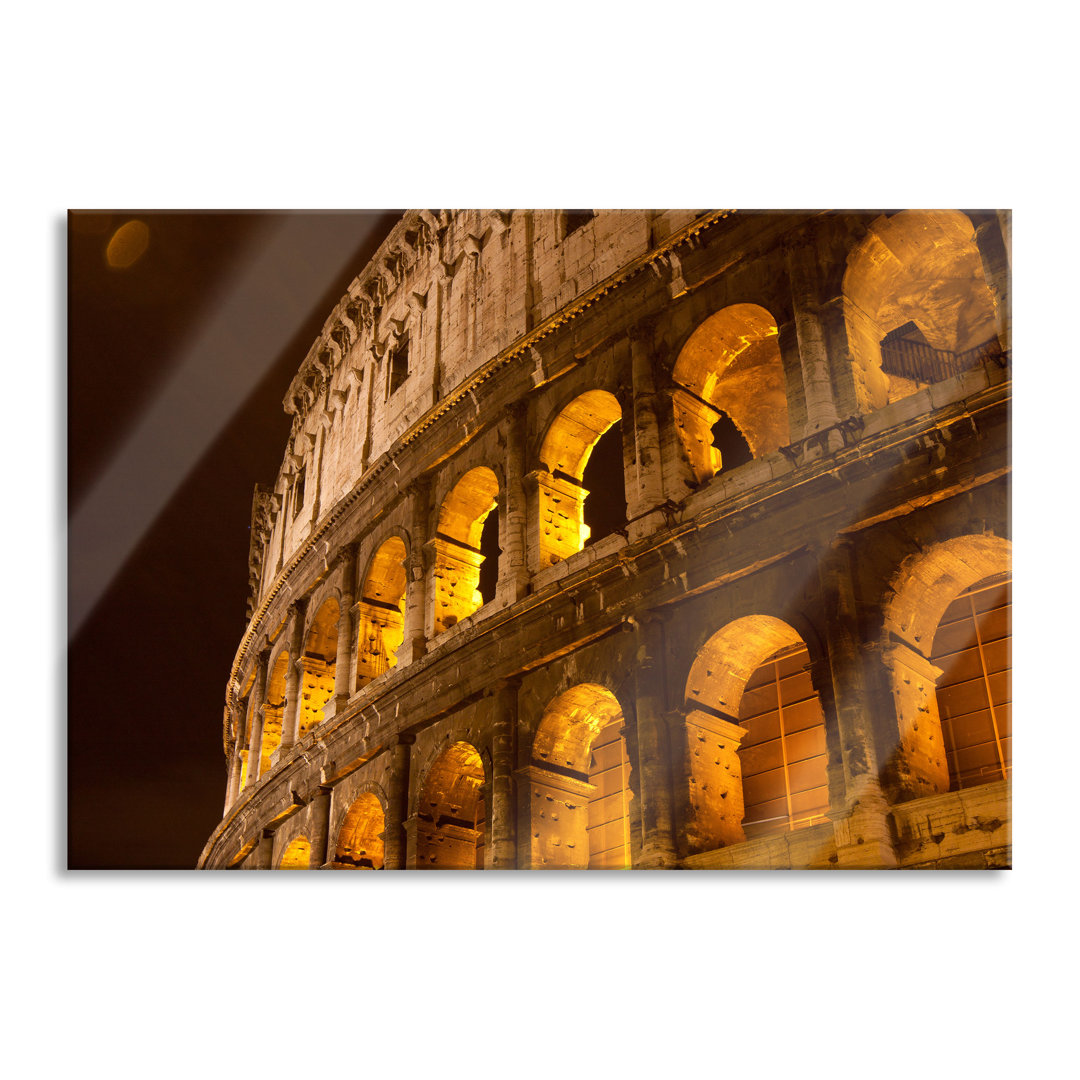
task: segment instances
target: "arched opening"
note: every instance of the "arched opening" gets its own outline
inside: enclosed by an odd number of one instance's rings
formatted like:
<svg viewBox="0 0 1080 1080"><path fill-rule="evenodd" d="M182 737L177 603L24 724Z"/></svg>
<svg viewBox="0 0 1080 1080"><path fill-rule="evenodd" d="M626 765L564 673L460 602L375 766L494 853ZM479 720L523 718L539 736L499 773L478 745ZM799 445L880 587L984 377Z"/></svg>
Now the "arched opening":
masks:
<svg viewBox="0 0 1080 1080"><path fill-rule="evenodd" d="M311 846L309 840L302 836L294 839L287 847L279 864L279 869L310 869Z"/></svg>
<svg viewBox="0 0 1080 1080"><path fill-rule="evenodd" d="M384 869L384 835L385 826L382 806L378 798L370 792L364 792L352 803L341 826L333 861L334 869Z"/></svg>
<svg viewBox="0 0 1080 1080"><path fill-rule="evenodd" d="M733 304L710 316L695 330L681 350L673 370L673 380L680 387L673 395L677 429L694 474L699 484L790 443L785 379L779 346L777 325L769 311L755 304Z"/></svg>
<svg viewBox="0 0 1080 1080"><path fill-rule="evenodd" d="M829 803L824 715L809 673L810 661L806 645L791 625L771 616L758 615L739 618L712 636L700 650L691 668L686 687L686 733L690 774L688 839L692 851L703 851L774 833L790 831L824 822Z"/></svg>
<svg viewBox="0 0 1080 1080"><path fill-rule="evenodd" d="M485 840L485 803L483 792L485 780L483 764L476 749L470 743L456 742L439 756L429 770L421 790L417 811L416 850L417 869L482 869Z"/></svg>
<svg viewBox="0 0 1080 1080"><path fill-rule="evenodd" d="M299 734L301 738L316 725L322 722L324 707L334 697L339 611L339 604L335 598L329 598L321 606L312 622L305 640L302 662L301 709L299 721Z"/></svg>
<svg viewBox="0 0 1080 1080"><path fill-rule="evenodd" d="M980 364L983 358L1000 356L993 299L985 280L973 224L965 214L955 210L920 211L910 210L876 219L859 245L850 253L842 284L844 317L855 376L857 400L865 410L878 408Z"/></svg>
<svg viewBox="0 0 1080 1080"><path fill-rule="evenodd" d="M377 550L372 558L360 592L357 622L356 688L359 689L395 665L397 650L403 641L406 582L405 560L407 555L404 541L399 536L390 536Z"/></svg>
<svg viewBox="0 0 1080 1080"><path fill-rule="evenodd" d="M623 736L624 718L618 701L610 691L595 683L582 683L560 694L546 708L534 739L532 767L529 771L532 830L532 866L553 868L629 868L631 864L630 768Z"/></svg>
<svg viewBox="0 0 1080 1080"><path fill-rule="evenodd" d="M621 419L618 419L604 432L593 446L581 475L582 487L585 495L583 503L584 546L589 546L624 528L627 523L627 508L625 494Z"/></svg>
<svg viewBox="0 0 1080 1080"><path fill-rule="evenodd" d="M492 565L497 578L498 514L493 512L497 505L498 481L492 469L479 467L468 471L455 485L442 503L433 545L435 554L434 581L434 634L439 634L475 612L489 599L494 599L494 590L486 599L480 587L481 571L485 563ZM494 532L495 558L490 558L483 546L486 531L489 553L492 546L491 531L486 527L489 521Z"/></svg>
<svg viewBox="0 0 1080 1080"><path fill-rule="evenodd" d="M1006 573L985 579L964 590L946 609L934 638L931 662L943 672L937 681L936 693L951 791L1007 779L1011 776L1011 575Z"/></svg>
<svg viewBox="0 0 1080 1080"><path fill-rule="evenodd" d="M905 559L893 579L884 612L882 656L888 675L897 724L882 780L887 797L898 802L1011 777L1011 603L1010 599L1011 547L1009 540L986 534L955 537L931 546Z"/></svg>
<svg viewBox="0 0 1080 1080"><path fill-rule="evenodd" d="M615 396L603 390L593 390L580 395L562 410L549 427L540 450L541 468L536 476L539 502L533 548L539 569L543 569L581 550L587 544L619 530L626 525L626 504L621 432L621 409ZM586 503L592 491L596 493L592 504Z"/></svg>
<svg viewBox="0 0 1080 1080"><path fill-rule="evenodd" d="M278 656L268 678L267 683L260 761L259 776L265 775L269 771L271 755L280 747L285 702L287 673L290 660L288 651L282 651Z"/></svg>

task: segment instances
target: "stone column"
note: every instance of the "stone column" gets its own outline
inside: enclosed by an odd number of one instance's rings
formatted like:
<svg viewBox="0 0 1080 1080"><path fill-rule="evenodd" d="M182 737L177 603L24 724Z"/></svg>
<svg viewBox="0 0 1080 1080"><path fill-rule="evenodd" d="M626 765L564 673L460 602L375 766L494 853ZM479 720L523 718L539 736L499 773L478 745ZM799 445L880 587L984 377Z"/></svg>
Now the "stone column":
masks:
<svg viewBox="0 0 1080 1080"><path fill-rule="evenodd" d="M301 705L302 673L302 658L304 643L304 621L306 606L306 600L296 600L291 607L291 621L289 647L289 664L286 677L286 700L283 717L281 741L278 750L279 761L297 741Z"/></svg>
<svg viewBox="0 0 1080 1080"><path fill-rule="evenodd" d="M825 622L830 671L842 760L846 805L845 816L833 818L840 867L895 867L896 860L887 819L888 809L879 781L879 769L872 725L872 704L867 689L861 653L854 590L853 544L850 540L840 539L824 554L819 565L819 575L825 606Z"/></svg>
<svg viewBox="0 0 1080 1080"><path fill-rule="evenodd" d="M676 769L683 803L676 808L684 815L682 834L689 855L740 843L746 839L742 824L745 813L741 762L738 751L746 730L735 720L696 708L685 708L669 715L669 735L673 741L673 757L682 761ZM682 744L676 752L674 744L676 736Z"/></svg>
<svg viewBox="0 0 1080 1080"><path fill-rule="evenodd" d="M312 797L308 812L308 832L311 848L309 866L314 869L322 868L331 861L331 853L329 849L329 828L331 804L331 788L320 786Z"/></svg>
<svg viewBox="0 0 1080 1080"><path fill-rule="evenodd" d="M253 786L258 779L260 771L265 697L270 651L267 647L258 653L257 666L251 701L251 715L252 719L248 755L248 766L246 786Z"/></svg>
<svg viewBox="0 0 1080 1080"><path fill-rule="evenodd" d="M225 807L226 811L234 804L238 795L242 763L244 727L246 701L242 700L231 708L233 726L235 730L228 777Z"/></svg>
<svg viewBox="0 0 1080 1080"><path fill-rule="evenodd" d="M408 665L423 656L426 650L427 588L431 555L426 546L428 539L428 523L430 515L430 481L420 480L413 485L410 491L412 515L410 549L405 561L407 584L406 605L403 642L396 654L398 665Z"/></svg>
<svg viewBox="0 0 1080 1080"><path fill-rule="evenodd" d="M273 835L265 832L260 839L244 864L244 869L259 870L270 870L272 866L273 844Z"/></svg>
<svg viewBox="0 0 1080 1080"><path fill-rule="evenodd" d="M384 868L390 870L404 869L406 865L406 843L405 824L408 812L411 746L415 741L415 735L404 734L398 736L391 749L391 766L387 797L387 811L384 824Z"/></svg>
<svg viewBox="0 0 1080 1080"><path fill-rule="evenodd" d="M518 834L521 839L517 857L521 869L587 869L589 864L588 819L588 804L595 787L591 783L535 765L527 765L514 771L517 789L520 794L518 810ZM630 826L634 835L639 831Z"/></svg>
<svg viewBox="0 0 1080 1080"><path fill-rule="evenodd" d="M642 813L642 773L638 745L637 725L627 720L623 725L622 736L630 769L628 784L632 796L628 809L627 827L629 832L630 860L630 868L639 868L642 851L643 818Z"/></svg>
<svg viewBox="0 0 1080 1080"><path fill-rule="evenodd" d="M638 324L629 331L633 396L633 439L635 451L633 477L626 493L629 524L628 535L631 542L651 533L663 522L663 513L649 514L666 501L657 404L657 395L652 356L655 321L650 319Z"/></svg>
<svg viewBox="0 0 1080 1080"><path fill-rule="evenodd" d="M643 868L673 868L677 862L674 829L674 804L672 786L671 753L664 716L664 628L660 618L647 616L636 623L637 653L635 671L635 703L642 831L641 857L637 865Z"/></svg>
<svg viewBox="0 0 1080 1080"><path fill-rule="evenodd" d="M936 691L937 682L944 672L904 641L892 640L883 645L879 642L870 650L868 659L877 669L883 692L878 695L878 747L881 764L880 776L885 797L891 801L903 801L946 792L949 788L948 769Z"/></svg>
<svg viewBox="0 0 1080 1080"><path fill-rule="evenodd" d="M353 673L353 661L356 645L356 626L354 618L354 599L357 588L356 580L358 545L351 542L343 548L339 558L343 567L341 593L337 631L337 647L335 665L335 715L343 711L352 695Z"/></svg>
<svg viewBox="0 0 1080 1080"><path fill-rule="evenodd" d="M521 401L507 409L504 418L506 454L504 491L499 510L499 538L501 549L497 590L500 606L508 606L527 595L529 572L527 560L525 470L525 444L527 420L527 406Z"/></svg>
<svg viewBox="0 0 1080 1080"><path fill-rule="evenodd" d="M817 302L816 253L812 238L803 238L787 247L786 256L804 388L806 423L801 437L805 438L836 425L840 419L837 409L824 328ZM835 448L830 444L829 449L839 449L839 441Z"/></svg>
<svg viewBox="0 0 1080 1080"><path fill-rule="evenodd" d="M494 710L492 748L492 776L488 809L488 833L489 841L485 855L485 869L516 869L516 812L513 774L516 756L515 747L519 682L512 680L499 685L491 696L491 706Z"/></svg>

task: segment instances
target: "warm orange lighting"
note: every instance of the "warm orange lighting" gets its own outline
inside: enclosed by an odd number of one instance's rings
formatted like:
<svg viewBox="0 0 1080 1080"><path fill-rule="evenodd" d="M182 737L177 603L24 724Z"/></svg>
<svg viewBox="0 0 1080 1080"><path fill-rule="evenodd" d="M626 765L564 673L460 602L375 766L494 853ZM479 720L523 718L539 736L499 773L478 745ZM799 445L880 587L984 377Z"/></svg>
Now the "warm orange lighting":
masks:
<svg viewBox="0 0 1080 1080"><path fill-rule="evenodd" d="M706 482L725 466L720 452L714 444L713 427L725 414L745 440L751 454L757 458L791 442L784 375L779 346L777 324L769 312L756 304L734 304L713 314L698 327L683 346L673 370L673 379L682 389L672 394L678 432L698 482Z"/></svg>
<svg viewBox="0 0 1080 1080"><path fill-rule="evenodd" d="M472 614L483 604L483 598L478 589L481 565L485 559L480 550L484 524L489 514L495 510L498 491L498 481L492 470L480 466L465 474L448 494L441 507L435 541L435 568L434 627L437 635Z"/></svg>
<svg viewBox="0 0 1080 1080"><path fill-rule="evenodd" d="M377 550L370 563L361 592L358 617L356 665L356 689L361 688L396 664L396 652L404 639L404 614L406 594L406 574L404 564L407 553L403 539L392 535Z"/></svg>
<svg viewBox="0 0 1080 1080"><path fill-rule="evenodd" d="M385 825L382 805L374 794L367 792L361 794L351 806L341 827L334 858L334 868L382 869L384 864L384 835Z"/></svg>
<svg viewBox="0 0 1080 1080"><path fill-rule="evenodd" d="M283 855L280 865L280 869L310 869L311 846L307 838L300 836L291 842Z"/></svg>
<svg viewBox="0 0 1080 1080"><path fill-rule="evenodd" d="M470 743L458 742L446 749L432 765L425 778L418 803L417 866L424 869L482 869L485 832L485 806L482 789L485 781L483 763L476 749Z"/></svg>
<svg viewBox="0 0 1080 1080"><path fill-rule="evenodd" d="M125 269L131 266L144 254L148 247L150 234L147 225L141 221L135 220L126 223L116 230L109 242L106 251L106 260L112 268Z"/></svg>

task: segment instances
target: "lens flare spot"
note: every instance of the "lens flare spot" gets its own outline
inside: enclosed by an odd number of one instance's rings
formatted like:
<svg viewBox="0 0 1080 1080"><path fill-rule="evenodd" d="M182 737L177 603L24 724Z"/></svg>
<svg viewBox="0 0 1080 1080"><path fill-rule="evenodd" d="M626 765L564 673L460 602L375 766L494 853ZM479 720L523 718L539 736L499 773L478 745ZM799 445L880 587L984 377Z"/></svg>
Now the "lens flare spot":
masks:
<svg viewBox="0 0 1080 1080"><path fill-rule="evenodd" d="M146 251L149 243L149 230L146 224L137 220L132 220L119 227L110 240L106 250L106 260L112 268L125 269L133 265Z"/></svg>

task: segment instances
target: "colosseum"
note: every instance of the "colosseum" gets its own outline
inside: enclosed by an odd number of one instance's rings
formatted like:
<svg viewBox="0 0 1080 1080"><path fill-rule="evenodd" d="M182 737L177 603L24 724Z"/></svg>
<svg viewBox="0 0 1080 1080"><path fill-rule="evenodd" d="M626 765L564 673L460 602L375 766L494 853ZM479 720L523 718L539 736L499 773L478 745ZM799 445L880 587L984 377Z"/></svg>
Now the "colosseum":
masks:
<svg viewBox="0 0 1080 1080"><path fill-rule="evenodd" d="M1006 211L418 211L406 212L330 314L283 398L293 424L278 477L252 499L249 618L228 677L224 718L225 812L198 861L202 869L1005 868L1011 864L1010 521L1010 217Z"/></svg>

